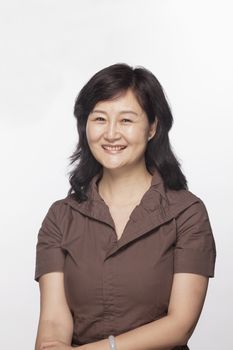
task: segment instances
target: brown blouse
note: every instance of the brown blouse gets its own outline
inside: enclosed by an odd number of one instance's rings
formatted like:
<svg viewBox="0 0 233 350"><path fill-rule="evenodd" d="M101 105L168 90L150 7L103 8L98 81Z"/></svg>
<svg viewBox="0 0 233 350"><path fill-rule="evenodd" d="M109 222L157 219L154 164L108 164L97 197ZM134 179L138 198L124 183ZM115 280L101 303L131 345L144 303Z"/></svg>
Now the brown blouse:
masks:
<svg viewBox="0 0 233 350"><path fill-rule="evenodd" d="M73 317L74 325L72 345L81 345L106 338L111 334L115 336L160 318L167 314L172 282L174 273L183 272L199 274L210 277L214 277L216 254L215 242L206 208L202 200L191 192L187 190L165 190L162 178L158 171L154 169L150 188L145 192L139 205L134 208L119 240L116 235L114 223L107 205L99 194L97 184L101 174L94 176L88 190L88 201L79 203L70 195L51 204L39 230L36 248L35 279L38 283L40 275L55 271L63 271L67 301ZM181 346L173 349L188 349L187 345Z"/></svg>

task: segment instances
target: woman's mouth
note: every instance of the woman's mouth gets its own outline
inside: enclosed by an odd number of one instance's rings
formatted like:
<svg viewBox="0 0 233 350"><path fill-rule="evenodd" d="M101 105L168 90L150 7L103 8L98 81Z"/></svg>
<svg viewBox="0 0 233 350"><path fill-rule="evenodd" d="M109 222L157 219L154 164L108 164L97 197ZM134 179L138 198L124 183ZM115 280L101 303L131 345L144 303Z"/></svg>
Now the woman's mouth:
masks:
<svg viewBox="0 0 233 350"><path fill-rule="evenodd" d="M102 145L102 148L108 153L114 153L112 154L118 153L124 150L127 146L119 145L116 146Z"/></svg>

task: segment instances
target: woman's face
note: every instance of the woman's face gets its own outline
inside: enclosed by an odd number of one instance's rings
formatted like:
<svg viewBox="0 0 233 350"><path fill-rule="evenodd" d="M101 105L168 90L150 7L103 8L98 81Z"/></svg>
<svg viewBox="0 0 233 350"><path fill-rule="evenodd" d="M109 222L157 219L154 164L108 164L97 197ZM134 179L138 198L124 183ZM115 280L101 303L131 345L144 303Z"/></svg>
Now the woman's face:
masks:
<svg viewBox="0 0 233 350"><path fill-rule="evenodd" d="M140 164L140 162L144 161L144 156L149 136L153 137L156 131L156 121L151 126L149 123L146 114L139 104L132 90L129 89L119 97L113 100L100 101L97 103L88 117L86 129L87 140L91 151L96 160L105 168L110 169L114 169L132 165Z"/></svg>

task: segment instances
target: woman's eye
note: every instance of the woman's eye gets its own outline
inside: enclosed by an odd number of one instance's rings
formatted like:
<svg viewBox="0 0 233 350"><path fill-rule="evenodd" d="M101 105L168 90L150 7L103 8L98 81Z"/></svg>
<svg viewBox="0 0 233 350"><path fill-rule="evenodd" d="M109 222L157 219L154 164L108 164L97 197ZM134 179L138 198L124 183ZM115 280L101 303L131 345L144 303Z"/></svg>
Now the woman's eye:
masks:
<svg viewBox="0 0 233 350"><path fill-rule="evenodd" d="M105 121L105 119L103 117L99 116L100 117L95 117L95 120L98 121ZM125 118L121 120L125 123L131 122L131 120L126 118Z"/></svg>

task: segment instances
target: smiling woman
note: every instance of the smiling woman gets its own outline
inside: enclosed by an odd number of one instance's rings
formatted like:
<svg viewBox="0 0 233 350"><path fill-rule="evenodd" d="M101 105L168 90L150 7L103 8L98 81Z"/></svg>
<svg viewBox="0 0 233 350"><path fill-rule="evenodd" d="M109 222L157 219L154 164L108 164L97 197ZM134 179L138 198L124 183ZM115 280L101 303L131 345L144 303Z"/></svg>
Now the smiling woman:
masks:
<svg viewBox="0 0 233 350"><path fill-rule="evenodd" d="M46 349L67 350L77 346L87 350L134 350L189 349L187 344L198 322L207 292L209 277L214 277L216 246L207 210L202 200L188 189L187 181L171 148L168 133L174 121L161 85L150 71L142 67L135 68L119 63L105 68L95 74L80 91L75 102L74 114L76 119L79 138L76 148L70 158L70 165L75 164L69 176L70 186L67 196L52 203L39 229L36 256L35 280L40 283L41 299L41 311L35 350Z"/></svg>
<svg viewBox="0 0 233 350"><path fill-rule="evenodd" d="M133 170L133 167L137 166L137 169L145 169L145 163L144 154L147 146L148 138L153 137L156 130L156 121L150 124L145 112L138 102L132 90L129 88L114 99L104 101L100 101L96 104L94 109L89 115L87 120L86 129L87 140L92 154L99 163L103 165L104 169L109 173L106 169L119 169L122 174ZM119 199L124 203L124 197ZM115 155L115 157L110 157L107 155Z"/></svg>

